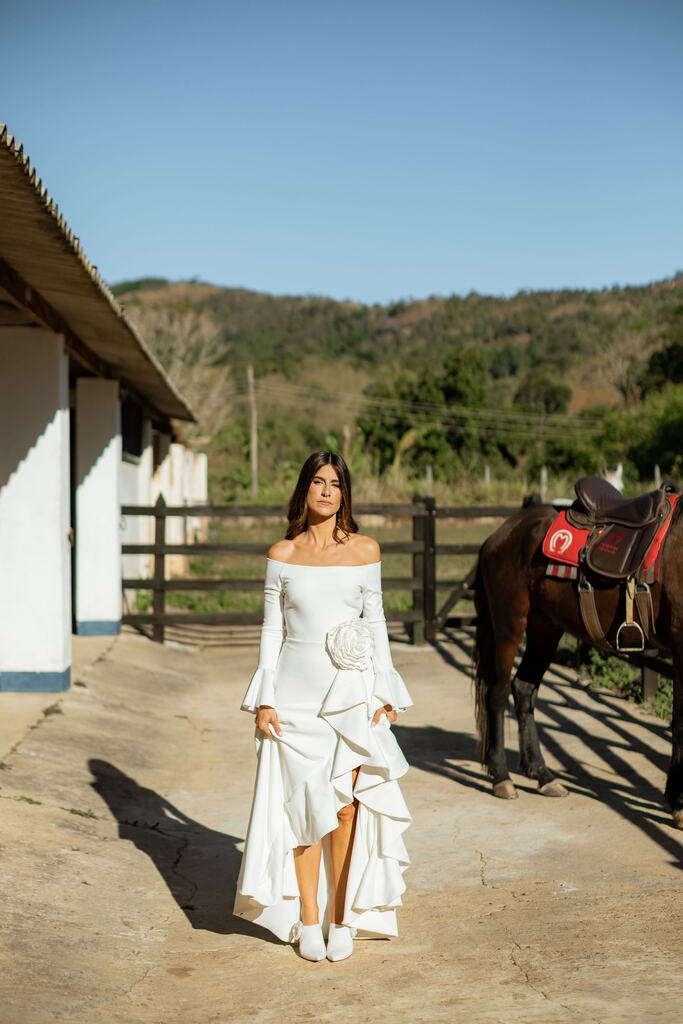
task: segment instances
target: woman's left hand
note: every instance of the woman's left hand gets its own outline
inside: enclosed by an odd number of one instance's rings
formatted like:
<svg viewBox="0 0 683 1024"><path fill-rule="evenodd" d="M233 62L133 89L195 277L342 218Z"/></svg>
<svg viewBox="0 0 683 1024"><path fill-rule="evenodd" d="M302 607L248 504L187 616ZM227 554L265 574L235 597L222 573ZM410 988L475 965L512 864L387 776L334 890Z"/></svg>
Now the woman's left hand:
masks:
<svg viewBox="0 0 683 1024"><path fill-rule="evenodd" d="M382 715L386 715L388 721L391 725L397 721L398 714L389 703L376 711L374 715L371 723L373 727L377 725Z"/></svg>

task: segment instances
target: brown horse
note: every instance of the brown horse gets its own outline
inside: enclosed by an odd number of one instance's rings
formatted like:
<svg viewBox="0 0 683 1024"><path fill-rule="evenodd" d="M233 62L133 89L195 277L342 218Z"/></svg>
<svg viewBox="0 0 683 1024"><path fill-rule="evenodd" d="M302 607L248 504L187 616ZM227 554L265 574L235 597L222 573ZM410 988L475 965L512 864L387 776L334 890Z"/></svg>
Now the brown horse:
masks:
<svg viewBox="0 0 683 1024"><path fill-rule="evenodd" d="M480 550L475 583L477 622L474 657L476 709L481 758L492 779L494 796L510 799L518 796L507 769L504 745L504 713L508 701L513 661L526 629L526 648L511 687L519 730L520 772L538 780L538 793L549 796L563 796L568 793L546 766L539 744L534 715L537 691L564 632L591 644L579 611L576 583L545 576L547 562L541 551L542 541L556 514L550 505L532 505L514 514L484 542ZM675 508L662 555L659 579L651 588L657 639L673 653L674 689L672 757L665 791L676 827L683 829L683 499ZM596 607L608 642L614 644L618 627L624 619L623 587L607 580L595 588Z"/></svg>

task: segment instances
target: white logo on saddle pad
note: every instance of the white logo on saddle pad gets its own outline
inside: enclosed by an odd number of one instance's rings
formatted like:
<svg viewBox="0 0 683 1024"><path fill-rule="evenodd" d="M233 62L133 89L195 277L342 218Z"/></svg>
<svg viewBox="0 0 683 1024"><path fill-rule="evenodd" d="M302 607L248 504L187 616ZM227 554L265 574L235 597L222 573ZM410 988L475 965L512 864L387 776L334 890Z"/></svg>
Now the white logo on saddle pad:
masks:
<svg viewBox="0 0 683 1024"><path fill-rule="evenodd" d="M549 543L549 548L552 553L561 555L571 546L573 538L571 532L565 529L560 529L551 536Z"/></svg>

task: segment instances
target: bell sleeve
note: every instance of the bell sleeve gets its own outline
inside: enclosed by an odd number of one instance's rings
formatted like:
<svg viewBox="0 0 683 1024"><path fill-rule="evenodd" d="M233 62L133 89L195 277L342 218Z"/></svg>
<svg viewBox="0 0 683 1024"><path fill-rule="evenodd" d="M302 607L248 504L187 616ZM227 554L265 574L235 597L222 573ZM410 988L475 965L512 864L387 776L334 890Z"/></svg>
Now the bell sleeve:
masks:
<svg viewBox="0 0 683 1024"><path fill-rule="evenodd" d="M385 616L383 606L381 580L381 563L377 562L368 566L362 590L362 617L373 635L373 650L372 661L374 672L374 682L372 696L376 698L380 706L389 705L397 711L403 711L414 704L403 680L394 667L391 656Z"/></svg>
<svg viewBox="0 0 683 1024"><path fill-rule="evenodd" d="M264 596L264 615L260 643L258 666L252 678L242 703L241 710L254 713L263 705L274 706L275 695L274 690L275 671L284 635L284 605L282 584L280 574L281 564L268 558L266 569Z"/></svg>

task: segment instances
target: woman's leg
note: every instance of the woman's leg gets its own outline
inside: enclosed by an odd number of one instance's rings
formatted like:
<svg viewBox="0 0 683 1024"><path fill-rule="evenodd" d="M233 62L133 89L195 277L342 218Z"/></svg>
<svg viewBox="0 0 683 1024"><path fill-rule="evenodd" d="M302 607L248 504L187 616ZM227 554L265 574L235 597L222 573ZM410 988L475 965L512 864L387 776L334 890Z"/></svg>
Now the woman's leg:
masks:
<svg viewBox="0 0 683 1024"><path fill-rule="evenodd" d="M331 919L333 923L341 925L343 920L347 883L355 828L357 804L355 802L340 809L338 816L339 826L330 834L330 847L335 895Z"/></svg>
<svg viewBox="0 0 683 1024"><path fill-rule="evenodd" d="M304 925L318 924L319 918L319 912L317 899L319 878L322 842L318 842L311 846L299 846L294 849L294 862L301 900L301 920Z"/></svg>
<svg viewBox="0 0 683 1024"><path fill-rule="evenodd" d="M342 807L338 813L338 827L330 835L330 848L335 896L331 919L332 923L341 925L343 920L347 884L357 813L357 800L352 803ZM353 771L353 785L355 786L358 773L358 768Z"/></svg>
<svg viewBox="0 0 683 1024"><path fill-rule="evenodd" d="M337 814L338 826L330 835L330 848L335 896L331 919L334 924L341 924L343 919L346 889L355 829L357 801L341 808ZM301 900L301 920L304 925L316 924L319 920L319 910L317 900L322 842L309 846L299 846L294 849L294 858L295 868ZM353 773L353 786L355 784L358 773L358 768Z"/></svg>

